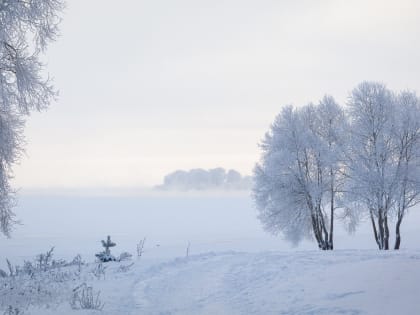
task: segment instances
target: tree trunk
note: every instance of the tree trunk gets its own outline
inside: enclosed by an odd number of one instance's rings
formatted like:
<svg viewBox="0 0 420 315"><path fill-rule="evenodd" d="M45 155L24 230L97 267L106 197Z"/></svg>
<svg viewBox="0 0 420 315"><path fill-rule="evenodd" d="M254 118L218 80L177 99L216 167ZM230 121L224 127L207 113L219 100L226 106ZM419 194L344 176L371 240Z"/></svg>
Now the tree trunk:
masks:
<svg viewBox="0 0 420 315"><path fill-rule="evenodd" d="M319 206L318 208L320 221L321 231L322 233L323 231L323 250L331 250L331 247L329 242L330 238L329 234L327 230L324 218L322 214L321 207Z"/></svg>
<svg viewBox="0 0 420 315"><path fill-rule="evenodd" d="M396 238L394 248L394 250L399 250L400 248L401 239L400 232L400 227L402 220L402 216L399 216L396 225Z"/></svg>
<svg viewBox="0 0 420 315"><path fill-rule="evenodd" d="M329 244L329 236L327 230L325 226L324 220L322 218L321 223L321 225L323 233L323 244L324 250L328 250L330 249Z"/></svg>
<svg viewBox="0 0 420 315"><path fill-rule="evenodd" d="M331 200L330 217L330 225L329 242L329 249L332 250L333 250L333 241L334 219L334 195L332 190L331 192Z"/></svg>
<svg viewBox="0 0 420 315"><path fill-rule="evenodd" d="M383 209L379 209L378 212L378 227L379 247L380 250L388 250L389 248L388 243L389 233L387 221L387 216L384 212Z"/></svg>
<svg viewBox="0 0 420 315"><path fill-rule="evenodd" d="M330 224L329 233L328 246L329 250L333 250L334 246L333 244L334 226L334 199L335 195L334 190L335 183L334 178L334 173L332 167L330 167L330 216Z"/></svg>
<svg viewBox="0 0 420 315"><path fill-rule="evenodd" d="M385 214L384 217L384 246L384 250L389 250L389 229L388 225L387 214Z"/></svg>
<svg viewBox="0 0 420 315"><path fill-rule="evenodd" d="M377 244L379 248L380 250L381 248L381 244L379 240L378 232L376 226L374 217L372 211L370 211L370 214L372 226L374 234L374 237Z"/></svg>
<svg viewBox="0 0 420 315"><path fill-rule="evenodd" d="M313 232L316 240L320 249L321 249L321 241L317 224L316 219L314 214L311 215L312 226Z"/></svg>
<svg viewBox="0 0 420 315"><path fill-rule="evenodd" d="M331 250L330 242L329 241L330 237L325 225L324 219L320 210L321 209L317 209L317 214L312 214L311 217L313 232L316 240L318 244L319 249L324 250Z"/></svg>

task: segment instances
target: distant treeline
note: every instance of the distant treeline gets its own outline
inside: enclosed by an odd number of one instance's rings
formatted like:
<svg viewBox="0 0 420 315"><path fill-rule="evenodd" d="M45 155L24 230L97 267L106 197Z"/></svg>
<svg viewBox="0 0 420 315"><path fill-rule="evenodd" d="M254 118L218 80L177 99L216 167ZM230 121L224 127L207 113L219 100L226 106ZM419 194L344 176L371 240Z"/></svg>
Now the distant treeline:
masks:
<svg viewBox="0 0 420 315"><path fill-rule="evenodd" d="M178 170L165 176L163 184L156 187L156 189L185 191L190 190L211 190L215 189L232 190L247 190L251 188L252 184L251 176L242 176L238 171L231 169L227 171L223 168L216 168L207 170L198 168L199 169L192 169L187 171L183 170Z"/></svg>

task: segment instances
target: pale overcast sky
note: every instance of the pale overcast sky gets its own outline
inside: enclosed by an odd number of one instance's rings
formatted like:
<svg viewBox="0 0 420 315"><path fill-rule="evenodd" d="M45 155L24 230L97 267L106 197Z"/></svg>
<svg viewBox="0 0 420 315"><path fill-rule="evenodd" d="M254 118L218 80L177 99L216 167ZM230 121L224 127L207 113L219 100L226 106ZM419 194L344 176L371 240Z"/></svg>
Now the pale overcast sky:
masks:
<svg viewBox="0 0 420 315"><path fill-rule="evenodd" d="M380 80L393 89L420 89L420 1L312 0L261 0L257 1L235 0L156 0L140 1L68 0L61 31L62 37L47 50L48 70L60 92L60 98L47 111L29 118L26 130L27 154L15 169L15 186L24 188L119 187L146 186L159 183L165 174L177 169L224 167L236 169L249 175L259 155L257 144L282 106L291 103L297 105L319 100L327 92L344 104L350 89L363 80Z"/></svg>

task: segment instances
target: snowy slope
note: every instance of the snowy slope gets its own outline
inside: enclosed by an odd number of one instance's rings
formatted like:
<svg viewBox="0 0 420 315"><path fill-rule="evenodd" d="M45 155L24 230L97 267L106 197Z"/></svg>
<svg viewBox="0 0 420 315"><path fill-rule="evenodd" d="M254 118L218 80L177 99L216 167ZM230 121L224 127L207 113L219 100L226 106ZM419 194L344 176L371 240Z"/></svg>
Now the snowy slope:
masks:
<svg viewBox="0 0 420 315"><path fill-rule="evenodd" d="M90 280L89 284L101 291L101 298L106 304L101 314L153 314L160 315L195 314L230 314L375 314L418 314L420 309L420 251L382 252L374 250L346 251L324 252L314 251L290 252L240 253L231 252L203 254L186 258L181 258L148 267L141 261L137 262L128 273L116 272L120 263L110 263L105 279ZM98 314L98 311L72 310L67 301L57 305L50 305L49 309L32 307L24 314Z"/></svg>
<svg viewBox="0 0 420 315"><path fill-rule="evenodd" d="M380 253L376 251L340 251L332 253L312 252L245 254L230 253L217 255L212 254L195 257L189 260L179 260L150 270L144 280L140 282L134 294L137 298L139 314L418 314L420 310L420 253Z"/></svg>

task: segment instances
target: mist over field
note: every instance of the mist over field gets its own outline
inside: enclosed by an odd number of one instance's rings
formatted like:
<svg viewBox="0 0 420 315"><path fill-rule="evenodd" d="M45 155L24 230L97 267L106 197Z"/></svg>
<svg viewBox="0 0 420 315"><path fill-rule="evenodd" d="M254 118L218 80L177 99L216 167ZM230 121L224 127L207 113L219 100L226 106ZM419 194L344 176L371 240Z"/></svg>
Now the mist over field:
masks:
<svg viewBox="0 0 420 315"><path fill-rule="evenodd" d="M238 251L295 250L316 249L316 244L312 241L305 241L295 248L281 237L272 235L264 231L257 217L257 212L251 199L249 191L233 192L160 192L150 189L135 193L129 191L112 194L103 191L90 194L81 194L76 192L51 194L47 192L22 194L16 212L23 223L16 228L12 239L4 240L2 245L4 256L17 263L55 246L57 256L69 259L80 253L88 261L94 259L94 254L100 250L100 240L110 234L117 244L116 250L133 252L137 243L146 236L146 252L143 259L175 258L184 256L187 245L191 243L191 255L211 251L237 250ZM372 235L370 223L366 219L359 227L354 235L349 235L342 226L338 224L336 245L337 249L375 249L376 245ZM403 248L420 249L420 237L417 232L420 221L420 210L418 206L412 210L403 226Z"/></svg>

